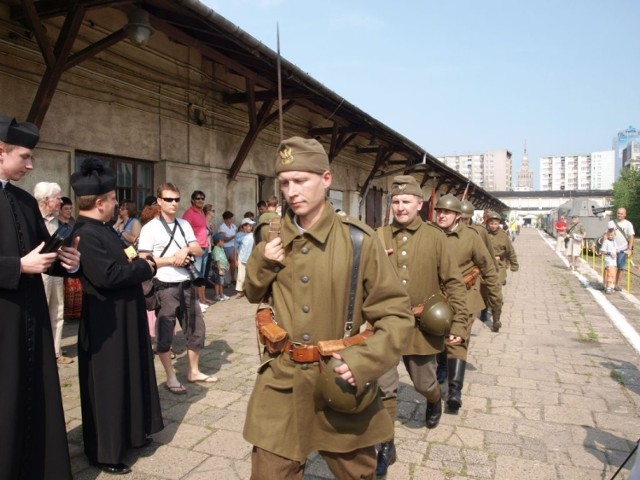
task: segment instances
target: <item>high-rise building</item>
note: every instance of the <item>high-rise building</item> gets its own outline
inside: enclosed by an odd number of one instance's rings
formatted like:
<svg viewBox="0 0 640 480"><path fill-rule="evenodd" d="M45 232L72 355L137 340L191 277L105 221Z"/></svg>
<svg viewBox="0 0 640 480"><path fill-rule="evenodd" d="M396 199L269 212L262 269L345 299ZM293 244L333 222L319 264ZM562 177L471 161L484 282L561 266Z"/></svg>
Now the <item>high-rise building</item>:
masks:
<svg viewBox="0 0 640 480"><path fill-rule="evenodd" d="M631 141L623 150L623 162L622 164L623 168L627 168L640 169L640 141Z"/></svg>
<svg viewBox="0 0 640 480"><path fill-rule="evenodd" d="M527 152L526 142L525 141L524 153L520 170L518 172L517 191L529 191L533 190L533 171L529 170L529 160Z"/></svg>
<svg viewBox="0 0 640 480"><path fill-rule="evenodd" d="M606 190L611 189L614 181L614 164L615 152L612 150L580 155L569 155L545 156L540 158L540 190L544 191L567 190Z"/></svg>
<svg viewBox="0 0 640 480"><path fill-rule="evenodd" d="M623 167L623 151L630 142L636 141L640 141L640 131L633 126L629 126L627 129L619 131L613 139L613 150L615 150L615 179L619 179L620 172Z"/></svg>
<svg viewBox="0 0 640 480"><path fill-rule="evenodd" d="M512 191L512 154L506 149L499 149L479 154L449 155L438 157L438 160L467 177L469 180L487 191Z"/></svg>

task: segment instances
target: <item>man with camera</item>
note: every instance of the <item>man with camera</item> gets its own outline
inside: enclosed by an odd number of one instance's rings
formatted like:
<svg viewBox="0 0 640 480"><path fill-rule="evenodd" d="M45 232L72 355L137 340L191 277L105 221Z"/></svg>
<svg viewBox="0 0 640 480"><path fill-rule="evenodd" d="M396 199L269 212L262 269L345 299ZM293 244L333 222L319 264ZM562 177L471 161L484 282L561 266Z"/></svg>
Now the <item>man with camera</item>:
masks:
<svg viewBox="0 0 640 480"><path fill-rule="evenodd" d="M166 373L166 387L170 392L178 395L186 393L186 389L177 378L171 362L171 349L176 321L179 320L182 329L186 336L188 365L187 380L191 382L214 383L218 377L206 375L199 370L200 351L204 347L205 327L201 309L195 295L194 283L198 278L198 271L194 264L195 257L202 256L202 250L190 225L187 221L176 217L180 199L180 192L177 186L170 183L164 183L157 188L157 201L162 213L142 227L139 242L139 253L143 257L152 255L158 267L157 273L153 281L160 307L157 311L157 352Z"/></svg>

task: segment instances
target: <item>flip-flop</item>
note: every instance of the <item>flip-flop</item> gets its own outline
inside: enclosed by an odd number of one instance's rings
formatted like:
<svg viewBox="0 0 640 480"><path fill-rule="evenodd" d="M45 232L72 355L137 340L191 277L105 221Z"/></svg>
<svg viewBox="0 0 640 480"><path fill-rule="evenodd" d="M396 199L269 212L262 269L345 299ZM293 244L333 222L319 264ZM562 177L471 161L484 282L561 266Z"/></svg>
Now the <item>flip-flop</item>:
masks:
<svg viewBox="0 0 640 480"><path fill-rule="evenodd" d="M214 383L218 382L219 378L214 376L210 375L212 376L206 376L202 378L194 380L187 380L191 383Z"/></svg>
<svg viewBox="0 0 640 480"><path fill-rule="evenodd" d="M187 389L181 384L180 384L176 386L171 386L167 384L165 384L165 388L170 392L176 395L183 395L187 393Z"/></svg>

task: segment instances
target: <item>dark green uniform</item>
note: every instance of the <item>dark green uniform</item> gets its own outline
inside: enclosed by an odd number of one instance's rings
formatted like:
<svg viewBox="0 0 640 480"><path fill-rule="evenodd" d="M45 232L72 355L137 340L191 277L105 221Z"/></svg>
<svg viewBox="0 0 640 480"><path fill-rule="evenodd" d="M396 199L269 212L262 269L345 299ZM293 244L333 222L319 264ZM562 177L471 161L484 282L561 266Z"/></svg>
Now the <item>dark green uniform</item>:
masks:
<svg viewBox="0 0 640 480"><path fill-rule="evenodd" d="M408 296L397 278L375 233L367 226L347 216L336 215L327 201L320 218L307 232L300 233L289 211L282 219L281 237L286 254L283 264L266 259L264 253L267 228L261 228L258 234L263 240L255 248L247 264L246 295L251 302L260 302L271 289L277 323L287 331L292 341L313 345L322 340L343 338L348 305L353 256L349 225L354 225L365 233L358 278L353 322L355 332L368 321L373 327L374 335L363 343L343 350L341 354L353 373L359 391L398 363L402 348L408 341L413 330L414 320ZM379 397L360 414L344 414L328 409L318 409L313 397L320 371L317 364L298 364L286 353L273 356L265 355L249 402L243 437L251 444L285 458L303 462L311 451L346 452L376 444L392 436L393 424Z"/></svg>

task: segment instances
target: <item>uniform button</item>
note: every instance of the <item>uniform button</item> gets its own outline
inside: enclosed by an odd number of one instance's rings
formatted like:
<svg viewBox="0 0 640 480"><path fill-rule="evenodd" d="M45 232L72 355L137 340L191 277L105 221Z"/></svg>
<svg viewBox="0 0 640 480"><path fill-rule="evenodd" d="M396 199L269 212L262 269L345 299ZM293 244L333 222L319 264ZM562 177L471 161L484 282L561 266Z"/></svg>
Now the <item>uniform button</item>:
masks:
<svg viewBox="0 0 640 480"><path fill-rule="evenodd" d="M310 251L309 250L307 247L302 247L301 249L301 253L306 254Z"/></svg>
<svg viewBox="0 0 640 480"><path fill-rule="evenodd" d="M407 265L403 265L400 267L404 269L408 268Z"/></svg>
<svg viewBox="0 0 640 480"><path fill-rule="evenodd" d="M308 342L310 339L310 335L305 333L305 334L302 335L302 339L304 342Z"/></svg>
<svg viewBox="0 0 640 480"><path fill-rule="evenodd" d="M274 270L275 273L277 273L282 269L278 266L275 266L273 270Z"/></svg>
<svg viewBox="0 0 640 480"><path fill-rule="evenodd" d="M406 242L408 238L406 237L408 236L404 236L403 238L402 236L402 240Z"/></svg>
<svg viewBox="0 0 640 480"><path fill-rule="evenodd" d="M407 280L405 279L403 279L402 282L403 285L406 285L407 284Z"/></svg>
<svg viewBox="0 0 640 480"><path fill-rule="evenodd" d="M402 251L401 254L402 256L406 256L407 254L407 252L406 251Z"/></svg>
<svg viewBox="0 0 640 480"><path fill-rule="evenodd" d="M309 279L308 276L302 276L301 278L301 282L305 284L308 283Z"/></svg>
<svg viewBox="0 0 640 480"><path fill-rule="evenodd" d="M302 370L308 370L309 366L309 365L305 363L306 364L302 364L301 367Z"/></svg>
<svg viewBox="0 0 640 480"><path fill-rule="evenodd" d="M310 311L310 307L306 305L305 304L302 308L302 310L304 313L308 313Z"/></svg>

